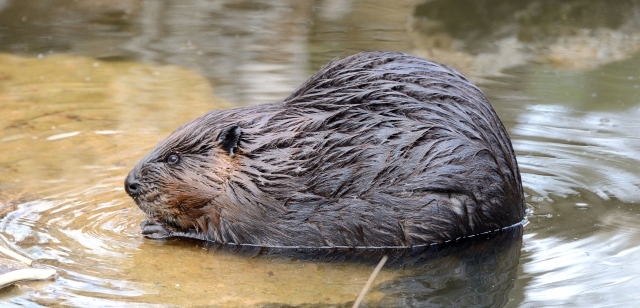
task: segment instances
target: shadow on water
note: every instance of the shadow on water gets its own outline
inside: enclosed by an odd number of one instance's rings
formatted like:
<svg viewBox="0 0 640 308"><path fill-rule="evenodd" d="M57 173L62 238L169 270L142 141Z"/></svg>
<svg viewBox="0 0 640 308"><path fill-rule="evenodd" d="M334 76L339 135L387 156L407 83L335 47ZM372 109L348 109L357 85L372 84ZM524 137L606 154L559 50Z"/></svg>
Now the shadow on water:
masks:
<svg viewBox="0 0 640 308"><path fill-rule="evenodd" d="M402 272L400 276L374 283L374 290L382 294L382 298L372 301L366 301L362 307L394 307L398 306L429 307L471 306L490 307L504 306L509 300L509 294L516 280L522 242L522 224L501 231L477 236L450 243L410 249L316 249L266 248L246 246L223 245L191 239L172 239L163 241L163 245L177 247L196 245L218 258L228 256L249 258L263 262L274 259L291 262L349 263L369 265L370 270L378 263L383 255L389 256L384 268L388 271ZM295 307L335 307L336 304L306 303ZM271 303L265 307L282 307L288 305ZM352 307L353 301L337 305L343 307Z"/></svg>

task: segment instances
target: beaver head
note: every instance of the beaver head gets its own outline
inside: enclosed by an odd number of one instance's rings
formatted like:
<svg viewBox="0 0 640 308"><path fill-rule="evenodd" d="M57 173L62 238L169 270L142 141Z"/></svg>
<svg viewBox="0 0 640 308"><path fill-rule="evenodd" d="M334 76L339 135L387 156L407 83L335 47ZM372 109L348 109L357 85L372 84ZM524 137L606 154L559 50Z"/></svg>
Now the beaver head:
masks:
<svg viewBox="0 0 640 308"><path fill-rule="evenodd" d="M132 169L125 181L125 190L153 222L160 222L165 226L175 230L206 230L206 225L198 225L198 218L204 215L203 208L214 199L224 193L223 189L225 181L229 176L235 165L234 158L242 130L236 125L219 125L222 121L212 112L206 116L199 118L180 127L164 140Z"/></svg>

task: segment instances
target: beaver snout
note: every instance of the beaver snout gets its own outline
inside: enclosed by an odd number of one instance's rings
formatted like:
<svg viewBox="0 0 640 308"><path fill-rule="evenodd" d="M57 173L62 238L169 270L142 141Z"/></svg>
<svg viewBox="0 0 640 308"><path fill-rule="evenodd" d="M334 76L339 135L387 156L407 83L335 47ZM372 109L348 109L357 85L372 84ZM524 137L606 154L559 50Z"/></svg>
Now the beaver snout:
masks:
<svg viewBox="0 0 640 308"><path fill-rule="evenodd" d="M129 173L124 182L125 190L129 196L133 198L139 195L140 195L141 189L141 184L139 180L136 177L132 171L131 173Z"/></svg>

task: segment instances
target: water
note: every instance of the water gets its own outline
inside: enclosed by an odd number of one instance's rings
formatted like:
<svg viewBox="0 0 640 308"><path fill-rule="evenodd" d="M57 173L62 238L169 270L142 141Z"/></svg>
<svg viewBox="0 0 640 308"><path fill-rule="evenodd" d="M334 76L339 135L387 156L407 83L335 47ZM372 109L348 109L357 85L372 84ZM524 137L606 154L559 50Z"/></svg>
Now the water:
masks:
<svg viewBox="0 0 640 308"><path fill-rule="evenodd" d="M364 300L368 306L586 306L631 306L638 302L640 243L639 215L640 187L640 123L640 4L636 1L442 1L186 1L4 1L0 6L0 243L57 270L60 275L52 281L22 283L0 290L2 305L89 306L337 306L353 303L378 259L379 252L344 253L273 251L221 247L201 242L180 240L154 241L141 238L139 224L145 217L121 188L124 176L147 151L179 125L210 110L281 100L327 61L359 51L383 49L401 51L447 63L469 76L488 96L509 131L517 153L531 215L525 228L420 252L386 251L391 257Z"/></svg>

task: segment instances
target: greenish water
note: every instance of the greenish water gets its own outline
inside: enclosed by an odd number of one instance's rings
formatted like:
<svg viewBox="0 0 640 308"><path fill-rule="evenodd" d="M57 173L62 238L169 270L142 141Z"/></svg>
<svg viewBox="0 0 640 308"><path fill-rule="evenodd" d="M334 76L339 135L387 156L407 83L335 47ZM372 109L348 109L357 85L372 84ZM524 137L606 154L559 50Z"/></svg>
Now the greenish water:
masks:
<svg viewBox="0 0 640 308"><path fill-rule="evenodd" d="M160 242L141 238L139 224L145 217L121 188L124 177L141 157L177 126L212 109L279 101L329 60L364 50L397 50L449 64L469 76L487 95L507 127L517 153L531 215L523 230L457 245L399 255L394 253L363 302L370 307L421 306L533 307L548 306L633 306L638 300L640 268L640 229L637 222L640 212L640 49L640 1L621 1L385 1L326 0L306 1L0 1L0 243L59 271L56 280L20 283L0 290L2 305L53 306L270 306L351 306L379 258L375 253L352 257L281 251L235 250L200 242L177 240Z"/></svg>

